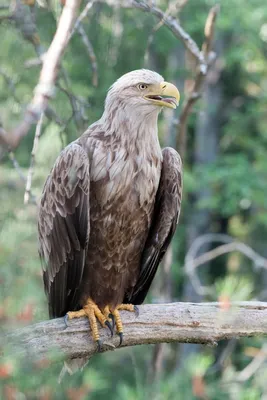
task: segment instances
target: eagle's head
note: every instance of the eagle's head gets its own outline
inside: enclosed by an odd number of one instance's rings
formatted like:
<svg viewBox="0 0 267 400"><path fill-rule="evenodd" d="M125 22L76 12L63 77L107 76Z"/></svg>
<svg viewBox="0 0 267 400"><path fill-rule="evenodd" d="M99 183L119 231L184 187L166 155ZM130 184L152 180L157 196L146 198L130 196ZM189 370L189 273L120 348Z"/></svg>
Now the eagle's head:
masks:
<svg viewBox="0 0 267 400"><path fill-rule="evenodd" d="M106 98L106 108L113 108L110 106L115 104L119 107L128 110L135 111L139 116L153 113L154 112L158 113L162 107L167 107L175 109L178 106L180 98L180 94L177 88L173 84L164 81L163 77L156 72L144 69L140 69L128 73L119 78L111 87Z"/></svg>

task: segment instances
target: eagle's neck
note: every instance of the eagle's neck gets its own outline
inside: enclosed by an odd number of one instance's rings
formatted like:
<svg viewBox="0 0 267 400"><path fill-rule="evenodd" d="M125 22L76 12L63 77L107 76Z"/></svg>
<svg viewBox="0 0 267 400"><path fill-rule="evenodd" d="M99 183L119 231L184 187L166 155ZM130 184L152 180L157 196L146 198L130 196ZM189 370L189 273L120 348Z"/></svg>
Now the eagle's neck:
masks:
<svg viewBox="0 0 267 400"><path fill-rule="evenodd" d="M123 145L131 151L139 150L137 148L147 149L147 152L154 154L161 154L160 144L158 138L158 126L157 126L159 110L153 110L152 112L143 114L134 107L125 105L113 105L113 107L106 107L106 108L100 121L106 136L111 136L114 140L118 140Z"/></svg>

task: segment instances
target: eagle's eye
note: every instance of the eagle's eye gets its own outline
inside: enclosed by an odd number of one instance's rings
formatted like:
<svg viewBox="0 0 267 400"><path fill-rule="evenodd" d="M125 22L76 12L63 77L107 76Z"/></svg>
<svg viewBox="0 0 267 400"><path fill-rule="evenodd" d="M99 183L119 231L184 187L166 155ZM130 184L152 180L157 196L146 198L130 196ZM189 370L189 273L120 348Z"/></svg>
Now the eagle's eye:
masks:
<svg viewBox="0 0 267 400"><path fill-rule="evenodd" d="M140 90L144 90L148 88L148 85L147 85L143 83L139 84L138 85L138 89Z"/></svg>

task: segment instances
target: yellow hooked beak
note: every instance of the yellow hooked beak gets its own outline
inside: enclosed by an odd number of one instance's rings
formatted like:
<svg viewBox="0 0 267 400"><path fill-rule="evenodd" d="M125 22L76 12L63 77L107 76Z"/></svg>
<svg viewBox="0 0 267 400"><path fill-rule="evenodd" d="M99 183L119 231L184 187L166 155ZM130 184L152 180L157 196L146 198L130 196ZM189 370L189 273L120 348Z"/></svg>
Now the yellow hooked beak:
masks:
<svg viewBox="0 0 267 400"><path fill-rule="evenodd" d="M179 105L180 95L180 94L176 86L168 82L162 82L161 84L157 86L153 86L152 91L151 93L145 95L144 97L151 102L160 106L163 106L175 109Z"/></svg>

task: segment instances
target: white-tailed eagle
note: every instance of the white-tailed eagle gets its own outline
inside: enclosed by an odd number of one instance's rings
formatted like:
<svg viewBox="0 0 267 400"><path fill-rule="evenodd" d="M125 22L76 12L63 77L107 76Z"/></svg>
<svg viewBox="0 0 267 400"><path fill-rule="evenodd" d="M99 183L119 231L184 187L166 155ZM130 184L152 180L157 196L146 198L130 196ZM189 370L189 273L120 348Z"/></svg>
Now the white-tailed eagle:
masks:
<svg viewBox="0 0 267 400"><path fill-rule="evenodd" d="M44 186L39 211L38 227L40 248L39 252L42 260L44 285L48 297L50 317L60 317L66 315L70 319L81 316L88 316L93 337L100 347L99 335L96 320L113 331L111 321L115 322L121 344L123 331L119 310L136 311L136 306L144 301L160 262L169 245L176 228L180 210L182 190L182 168L180 156L173 148L166 148L161 150L158 138L157 120L162 107L176 108L180 97L179 92L173 84L164 81L160 74L144 69L130 72L124 75L113 84L106 97L104 113L100 119L89 127L84 134L65 148L58 157Z"/></svg>

